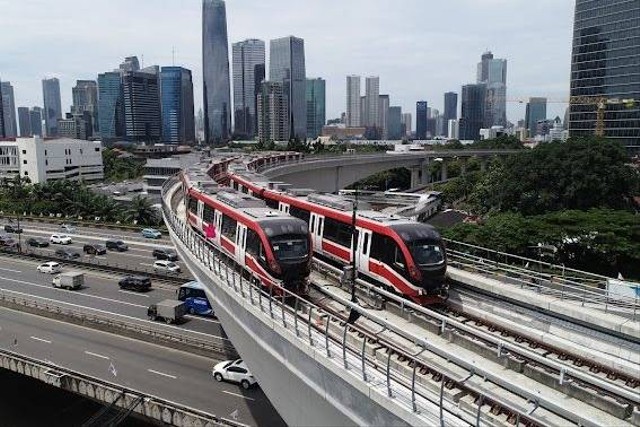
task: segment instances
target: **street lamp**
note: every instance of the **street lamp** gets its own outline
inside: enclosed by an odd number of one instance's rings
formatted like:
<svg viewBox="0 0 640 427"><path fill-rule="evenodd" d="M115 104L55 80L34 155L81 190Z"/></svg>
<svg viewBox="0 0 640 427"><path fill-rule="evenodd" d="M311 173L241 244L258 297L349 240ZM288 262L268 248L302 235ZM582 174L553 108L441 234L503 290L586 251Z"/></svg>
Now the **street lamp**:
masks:
<svg viewBox="0 0 640 427"><path fill-rule="evenodd" d="M358 188L356 185L354 193L355 197L352 203L352 220L351 229L352 245L350 281L351 281L351 303L357 303L357 298L355 293L356 287L357 269L356 258L358 241L358 234L356 225L357 221L358 197ZM353 323L360 317L360 313L352 308L350 311L349 317L346 323Z"/></svg>

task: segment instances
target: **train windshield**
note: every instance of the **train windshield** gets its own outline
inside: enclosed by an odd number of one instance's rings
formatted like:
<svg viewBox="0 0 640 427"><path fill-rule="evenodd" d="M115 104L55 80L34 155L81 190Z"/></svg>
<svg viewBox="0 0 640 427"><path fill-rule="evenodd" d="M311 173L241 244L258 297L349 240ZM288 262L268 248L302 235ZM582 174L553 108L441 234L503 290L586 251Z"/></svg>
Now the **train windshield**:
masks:
<svg viewBox="0 0 640 427"><path fill-rule="evenodd" d="M299 260L307 257L309 253L309 246L307 236L293 235L281 235L283 236L278 236L271 239L274 253L277 259L281 261Z"/></svg>
<svg viewBox="0 0 640 427"><path fill-rule="evenodd" d="M417 241L407 242L409 248L416 264L422 266L427 266L441 264L444 260L444 254L441 247L432 241L426 240L415 240Z"/></svg>

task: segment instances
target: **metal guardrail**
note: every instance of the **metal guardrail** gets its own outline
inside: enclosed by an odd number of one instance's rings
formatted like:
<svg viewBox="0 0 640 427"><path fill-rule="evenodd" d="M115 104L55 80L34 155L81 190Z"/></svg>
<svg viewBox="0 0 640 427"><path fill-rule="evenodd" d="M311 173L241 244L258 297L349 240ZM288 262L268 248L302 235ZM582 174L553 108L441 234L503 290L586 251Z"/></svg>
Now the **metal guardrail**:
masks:
<svg viewBox="0 0 640 427"><path fill-rule="evenodd" d="M116 229L135 232L139 232L142 228L146 228L147 226L140 225L124 224L111 223L99 221L93 221L79 220L75 218L66 218L54 216L48 216L26 215L20 214L19 218L20 222L29 222L48 223L54 225L59 225L70 222L75 224L79 227L88 227L97 228ZM5 221L16 221L17 217L17 214L9 215L4 214L0 214L0 220ZM158 226L162 231L166 231L166 227L162 226Z"/></svg>

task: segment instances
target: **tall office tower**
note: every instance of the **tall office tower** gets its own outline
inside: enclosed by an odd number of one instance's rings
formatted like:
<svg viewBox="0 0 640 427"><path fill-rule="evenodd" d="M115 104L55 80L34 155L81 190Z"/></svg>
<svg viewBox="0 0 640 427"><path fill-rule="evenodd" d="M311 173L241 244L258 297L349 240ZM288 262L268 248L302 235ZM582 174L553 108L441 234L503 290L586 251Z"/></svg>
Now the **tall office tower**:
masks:
<svg viewBox="0 0 640 427"><path fill-rule="evenodd" d="M477 140L480 136L480 129L483 129L486 91L486 86L483 84L470 84L462 87L461 104L462 104L461 113L461 117L459 122L460 132L460 138L464 140Z"/></svg>
<svg viewBox="0 0 640 427"><path fill-rule="evenodd" d="M29 137L32 135L31 122L30 112L28 107L18 107L17 111L18 111L19 135L21 137Z"/></svg>
<svg viewBox="0 0 640 427"><path fill-rule="evenodd" d="M477 67L477 83L481 84L485 84L485 116L483 120L483 126L489 128L492 126L502 126L506 127L506 100L507 88L506 84L507 74L507 61L504 59L495 59L491 52L487 52L482 55L481 60Z"/></svg>
<svg viewBox="0 0 640 427"><path fill-rule="evenodd" d="M425 140L427 136L427 131L428 109L428 105L427 101L418 101L416 104L416 140Z"/></svg>
<svg viewBox="0 0 640 427"><path fill-rule="evenodd" d="M13 138L17 137L18 133L14 92L13 87L10 82L0 82L0 90L2 94L3 111L5 132L5 137L9 138Z"/></svg>
<svg viewBox="0 0 640 427"><path fill-rule="evenodd" d="M257 98L258 130L258 140L263 143L287 140L289 136L289 115L288 110L289 102L284 92L284 85L280 82L263 81L260 92Z"/></svg>
<svg viewBox="0 0 640 427"><path fill-rule="evenodd" d="M410 136L412 132L412 117L411 113L404 113L403 112L402 117L403 137L406 136Z"/></svg>
<svg viewBox="0 0 640 427"><path fill-rule="evenodd" d="M546 119L547 111L547 98L541 97L534 97L529 99L529 101L526 106L525 121L525 125L529 132L528 137L535 137L537 133L537 126L538 122Z"/></svg>
<svg viewBox="0 0 640 427"><path fill-rule="evenodd" d="M150 143L159 142L161 138L161 119L159 73L158 66L144 68L139 71L124 72L122 78L124 114L126 135L128 141Z"/></svg>
<svg viewBox="0 0 640 427"><path fill-rule="evenodd" d="M390 104L390 100L389 95L379 95L378 119L377 121L379 130L378 135L380 139L388 139L388 120Z"/></svg>
<svg viewBox="0 0 640 427"><path fill-rule="evenodd" d="M138 59L137 56L128 56L130 57L125 57L125 58L124 62L120 64L119 68L121 72L139 71L140 69L140 64Z"/></svg>
<svg viewBox="0 0 640 427"><path fill-rule="evenodd" d="M367 127L380 127L379 118L379 98L380 82L379 77L375 76L365 78L365 96L364 111L365 115L361 120L363 121L363 125Z"/></svg>
<svg viewBox="0 0 640 427"><path fill-rule="evenodd" d="M193 144L195 141L195 131L194 100L192 74L190 70L177 66L162 67L160 75L161 108L162 126L162 140L167 143L178 144L184 143Z"/></svg>
<svg viewBox="0 0 640 427"><path fill-rule="evenodd" d="M43 136L43 129L42 124L44 113L42 108L35 106L30 111L30 118L31 130L32 136Z"/></svg>
<svg viewBox="0 0 640 427"><path fill-rule="evenodd" d="M4 138L5 136L5 132L3 106L3 99L2 92L0 89L0 138Z"/></svg>
<svg viewBox="0 0 640 427"><path fill-rule="evenodd" d="M231 105L229 63L228 41L225 2L221 0L203 0L203 11L202 15L203 23L202 39L203 53L204 108L205 120L205 143L210 144L219 144L230 139L231 135Z"/></svg>
<svg viewBox="0 0 640 427"><path fill-rule="evenodd" d="M402 125L402 108L399 106L390 106L388 112L388 134L387 136L389 140L399 140L403 138Z"/></svg>
<svg viewBox="0 0 640 427"><path fill-rule="evenodd" d="M457 120L457 112L458 94L454 92L448 92L444 94L444 111L443 118L447 124L449 120Z"/></svg>
<svg viewBox="0 0 640 427"><path fill-rule="evenodd" d="M234 134L240 138L247 138L252 139L256 134L256 100L260 83L264 80L265 58L265 45L264 41L255 39L247 39L247 40L235 43L232 46L233 82L234 106ZM259 81L256 77L260 77Z"/></svg>
<svg viewBox="0 0 640 427"><path fill-rule="evenodd" d="M77 115L86 115L90 118L91 126L87 131L87 137L92 137L93 135L97 135L99 127L98 118L98 87L96 81L90 80L78 80L75 87L72 88L72 92L73 104L71 109L71 113Z"/></svg>
<svg viewBox="0 0 640 427"><path fill-rule="evenodd" d="M346 127L357 127L361 126L361 86L361 77L357 75L351 75L346 77Z"/></svg>
<svg viewBox="0 0 640 427"><path fill-rule="evenodd" d="M324 79L318 78L314 79L307 79L306 84L307 123L307 137L313 139L317 138L322 133L322 129L326 122L326 83Z"/></svg>
<svg viewBox="0 0 640 427"><path fill-rule="evenodd" d="M640 1L586 0L577 0L575 9L570 93L572 97L594 97L589 103L574 103L570 105L569 129L571 137L588 136L594 135L597 127L598 108L596 99L602 97L610 100L606 106L603 125L604 135L619 142L631 152L640 152L640 74L638 70L640 66ZM627 102L610 103L615 100L634 99L635 103Z"/></svg>
<svg viewBox="0 0 640 427"><path fill-rule="evenodd" d="M360 127L366 127L367 114L366 113L366 96L361 96L360 99Z"/></svg>
<svg viewBox="0 0 640 427"><path fill-rule="evenodd" d="M124 104L122 80L122 73L115 71L113 72L108 72L98 75L98 106L99 116L98 116L100 135L104 142L113 141L125 137L124 112Z"/></svg>
<svg viewBox="0 0 640 427"><path fill-rule="evenodd" d="M449 139L458 139L459 137L459 125L458 120L454 119L452 119L448 121L448 129L447 133Z"/></svg>
<svg viewBox="0 0 640 427"><path fill-rule="evenodd" d="M297 138L304 141L306 137L307 125L305 53L304 48L304 39L289 36L270 41L270 64L269 75L270 81L283 83L284 94L289 103L289 138Z"/></svg>
<svg viewBox="0 0 640 427"><path fill-rule="evenodd" d="M60 84L58 78L53 78L51 79L46 79L42 80L43 91L44 109L45 131L47 137L53 137L57 136L57 121L62 118L62 112L60 92Z"/></svg>

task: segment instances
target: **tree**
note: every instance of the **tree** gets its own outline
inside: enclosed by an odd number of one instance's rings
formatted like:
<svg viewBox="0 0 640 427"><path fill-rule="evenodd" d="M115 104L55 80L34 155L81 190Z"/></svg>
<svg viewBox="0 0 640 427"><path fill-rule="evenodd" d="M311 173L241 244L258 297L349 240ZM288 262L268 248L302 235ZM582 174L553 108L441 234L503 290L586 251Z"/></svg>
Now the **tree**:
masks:
<svg viewBox="0 0 640 427"><path fill-rule="evenodd" d="M126 210L125 217L126 221L131 222L135 222L141 225L157 225L161 220L160 214L148 198L137 195L132 200L129 206Z"/></svg>

